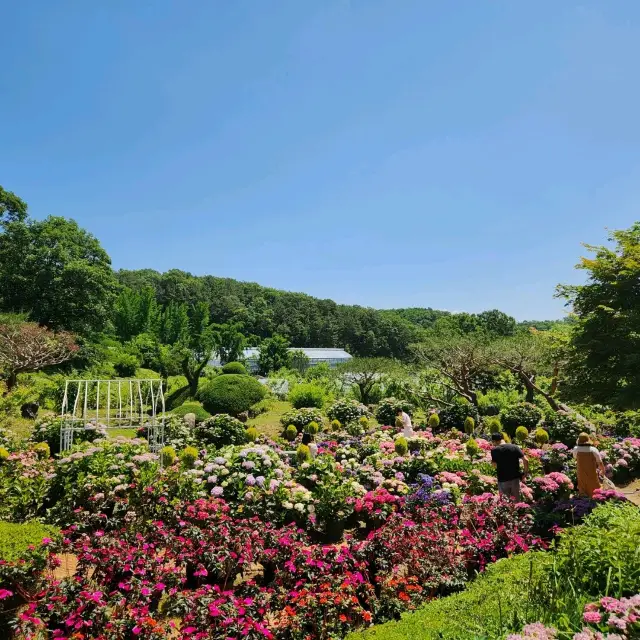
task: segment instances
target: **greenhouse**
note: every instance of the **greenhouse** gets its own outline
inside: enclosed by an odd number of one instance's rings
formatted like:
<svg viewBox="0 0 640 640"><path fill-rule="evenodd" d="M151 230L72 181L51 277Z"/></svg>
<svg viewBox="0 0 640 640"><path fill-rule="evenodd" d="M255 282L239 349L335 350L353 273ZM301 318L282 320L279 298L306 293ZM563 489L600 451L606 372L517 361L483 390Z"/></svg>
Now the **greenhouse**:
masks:
<svg viewBox="0 0 640 640"><path fill-rule="evenodd" d="M290 348L289 351L294 352L303 352L309 360L308 366L314 366L323 363L327 363L332 368L351 359L351 355L343 349L337 348ZM257 372L258 366L259 348L249 348L244 350L243 357L248 369L253 373ZM217 355L208 362L212 366L221 366L220 358Z"/></svg>

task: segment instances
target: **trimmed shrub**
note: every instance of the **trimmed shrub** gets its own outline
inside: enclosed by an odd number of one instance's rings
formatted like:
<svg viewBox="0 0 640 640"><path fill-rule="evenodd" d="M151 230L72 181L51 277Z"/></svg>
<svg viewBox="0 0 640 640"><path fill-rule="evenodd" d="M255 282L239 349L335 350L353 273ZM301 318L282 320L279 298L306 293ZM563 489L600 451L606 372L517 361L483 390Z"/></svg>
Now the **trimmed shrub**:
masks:
<svg viewBox="0 0 640 640"><path fill-rule="evenodd" d="M518 426L523 426L529 431L534 431L543 416L543 412L534 404L523 402L507 408L501 414L501 423L505 431L511 435L515 435L515 431Z"/></svg>
<svg viewBox="0 0 640 640"><path fill-rule="evenodd" d="M369 419L365 416L361 416L358 421L359 425L363 430L367 430L369 427L370 423Z"/></svg>
<svg viewBox="0 0 640 640"><path fill-rule="evenodd" d="M502 434L502 435L504 442L509 443L513 442L512 441L511 438L508 433L507 433L503 431Z"/></svg>
<svg viewBox="0 0 640 640"><path fill-rule="evenodd" d="M298 435L298 430L295 425L291 424L286 427L284 435L286 439L290 442L294 441Z"/></svg>
<svg viewBox="0 0 640 640"><path fill-rule="evenodd" d="M8 450L4 447L0 447L0 463L1 463L5 460L7 460L10 456L10 454Z"/></svg>
<svg viewBox="0 0 640 640"><path fill-rule="evenodd" d="M219 414L210 418L196 427L196 435L199 440L204 443L219 448L229 445L240 445L246 443L246 428L241 421L227 414Z"/></svg>
<svg viewBox="0 0 640 640"><path fill-rule="evenodd" d="M342 425L340 421L336 419L335 419L331 421L331 430L335 432L340 430L342 427Z"/></svg>
<svg viewBox="0 0 640 640"><path fill-rule="evenodd" d="M580 433L585 432L591 434L595 431L592 424L575 414L562 411L555 414L552 420L548 425L548 431L551 439L558 441L568 446L574 446Z"/></svg>
<svg viewBox="0 0 640 640"><path fill-rule="evenodd" d="M441 429L447 429L454 428L460 430L464 428L465 421L467 417L473 418L475 424L479 421L479 416L477 408L473 405L467 402L460 402L441 410L439 414Z"/></svg>
<svg viewBox="0 0 640 640"><path fill-rule="evenodd" d="M394 425L398 411L401 410L411 416L414 408L412 404L407 401L391 397L382 400L378 405L376 411L376 419L380 425Z"/></svg>
<svg viewBox="0 0 640 640"><path fill-rule="evenodd" d="M436 413L432 413L429 417L428 421L427 422L428 427L433 431L437 430L440 424L440 418L438 414Z"/></svg>
<svg viewBox="0 0 640 640"><path fill-rule="evenodd" d="M247 441L252 443L256 441L259 435L257 429L254 427L249 427L246 431L245 433Z"/></svg>
<svg viewBox="0 0 640 640"><path fill-rule="evenodd" d="M472 438L470 438L465 445L467 454L472 458L476 457L480 453L480 448L476 440Z"/></svg>
<svg viewBox="0 0 640 640"><path fill-rule="evenodd" d="M535 430L534 435L534 439L537 444L541 446L548 443L550 438L548 432L540 427Z"/></svg>
<svg viewBox="0 0 640 640"><path fill-rule="evenodd" d="M495 417L492 417L485 421L486 429L491 433L498 433L502 432L502 426L499 418Z"/></svg>
<svg viewBox="0 0 640 640"><path fill-rule="evenodd" d="M312 422L320 424L322 423L323 417L319 410L312 408L304 408L300 409L294 409L284 414L281 419L281 424L284 426L293 425L300 431L304 430L305 427Z"/></svg>
<svg viewBox="0 0 640 640"><path fill-rule="evenodd" d="M296 458L300 464L311 461L311 456L310 449L307 445L301 444L297 447L296 454Z"/></svg>
<svg viewBox="0 0 640 640"><path fill-rule="evenodd" d="M222 367L221 372L223 374L247 375L247 370L245 366L240 362L229 362Z"/></svg>
<svg viewBox="0 0 640 640"><path fill-rule="evenodd" d="M467 418L465 418L464 425L464 430L466 434L471 435L472 435L475 429L475 421L471 416L467 416Z"/></svg>
<svg viewBox="0 0 640 640"><path fill-rule="evenodd" d="M289 400L295 409L308 408L316 408L321 409L325 401L325 394L323 389L318 385L311 383L304 383L294 386L287 396Z"/></svg>
<svg viewBox="0 0 640 640"><path fill-rule="evenodd" d="M343 425L347 425L358 420L363 417L369 417L369 412L366 407L366 406L355 400L340 399L331 405L327 411L327 414L330 420L338 420Z"/></svg>
<svg viewBox="0 0 640 640"><path fill-rule="evenodd" d="M184 467L189 468L193 468L195 461L198 459L199 453L197 448L189 446L180 452L179 457L181 462Z"/></svg>
<svg viewBox="0 0 640 640"><path fill-rule="evenodd" d="M529 433L527 429L522 426L518 426L515 432L515 436L516 440L520 443L524 443L527 439L529 437Z"/></svg>
<svg viewBox="0 0 640 640"><path fill-rule="evenodd" d="M396 439L394 447L396 453L400 456L405 456L408 451L408 444L407 439L401 436Z"/></svg>
<svg viewBox="0 0 640 640"><path fill-rule="evenodd" d="M170 446L166 446L161 449L160 454L161 462L164 467L168 467L172 466L175 462L177 458L176 452L174 448Z"/></svg>
<svg viewBox="0 0 640 640"><path fill-rule="evenodd" d="M225 374L205 383L199 390L198 397L205 409L211 414L225 414L236 416L245 411L265 397L266 391L262 384L250 376L231 374Z"/></svg>
<svg viewBox="0 0 640 640"><path fill-rule="evenodd" d="M202 422L212 416L203 407L200 403L191 401L183 404L172 411L173 415L180 417L184 417L186 415L191 413L195 415L197 423Z"/></svg>
<svg viewBox="0 0 640 640"><path fill-rule="evenodd" d="M319 432L320 428L317 422L314 421L308 424L306 428L306 432L311 435L315 435Z"/></svg>

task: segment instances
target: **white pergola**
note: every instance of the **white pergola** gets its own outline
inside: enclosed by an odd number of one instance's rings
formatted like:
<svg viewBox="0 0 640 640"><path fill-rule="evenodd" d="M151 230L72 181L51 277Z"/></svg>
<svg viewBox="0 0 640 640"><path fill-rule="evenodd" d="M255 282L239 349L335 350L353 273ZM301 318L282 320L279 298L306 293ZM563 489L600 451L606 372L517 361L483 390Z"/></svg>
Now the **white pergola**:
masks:
<svg viewBox="0 0 640 640"><path fill-rule="evenodd" d="M99 425L105 430L146 427L150 449L157 453L164 444L165 402L162 381L157 379L116 379L114 380L66 380L61 415L60 451L68 451L73 445L74 433Z"/></svg>

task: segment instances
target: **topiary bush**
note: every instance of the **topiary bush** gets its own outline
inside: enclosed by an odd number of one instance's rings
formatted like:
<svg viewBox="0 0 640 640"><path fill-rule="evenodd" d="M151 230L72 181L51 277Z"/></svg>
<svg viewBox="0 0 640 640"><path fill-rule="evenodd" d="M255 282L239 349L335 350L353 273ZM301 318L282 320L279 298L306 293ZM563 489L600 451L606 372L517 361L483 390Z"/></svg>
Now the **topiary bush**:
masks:
<svg viewBox="0 0 640 640"><path fill-rule="evenodd" d="M524 443L527 439L529 437L529 433L527 429L523 426L518 426L515 432L515 439L520 443Z"/></svg>
<svg viewBox="0 0 640 640"><path fill-rule="evenodd" d="M314 422L309 423L306 428L305 430L308 434L313 435L319 434L318 433L320 429L320 428L317 422L313 421Z"/></svg>
<svg viewBox="0 0 640 640"><path fill-rule="evenodd" d="M432 413L429 417L427 424L430 429L435 432L438 428L440 424L440 418L438 414L436 413Z"/></svg>
<svg viewBox="0 0 640 640"><path fill-rule="evenodd" d="M304 430L306 426L313 422L321 424L323 420L323 417L319 410L312 408L304 408L300 409L294 409L285 413L281 418L281 424L284 426L293 425L300 431Z"/></svg>
<svg viewBox="0 0 640 640"><path fill-rule="evenodd" d="M297 447L296 454L296 458L299 464L311 461L311 456L310 449L307 445L301 444Z"/></svg>
<svg viewBox="0 0 640 640"><path fill-rule="evenodd" d="M534 404L524 402L510 406L501 413L501 424L506 432L513 436L518 426L523 426L529 431L534 431L543 416L543 412Z"/></svg>
<svg viewBox="0 0 640 640"><path fill-rule="evenodd" d="M370 424L369 418L366 416L361 416L358 421L358 423L362 430L366 430L369 428Z"/></svg>
<svg viewBox="0 0 640 640"><path fill-rule="evenodd" d="M325 398L324 390L318 385L311 383L296 384L289 393L288 398L291 403L296 409L307 408L316 408L320 409L324 406Z"/></svg>
<svg viewBox="0 0 640 640"><path fill-rule="evenodd" d="M123 378L134 378L140 365L140 362L136 356L124 353L119 353L113 361L113 366L117 376Z"/></svg>
<svg viewBox="0 0 640 640"><path fill-rule="evenodd" d="M193 468L194 465L199 456L198 448L189 446L180 452L179 457L182 465L186 468Z"/></svg>
<svg viewBox="0 0 640 640"><path fill-rule="evenodd" d="M219 414L210 418L196 427L196 436L202 443L219 448L229 445L240 445L247 442L246 429L245 425L239 420L227 414Z"/></svg>
<svg viewBox="0 0 640 640"><path fill-rule="evenodd" d="M335 419L330 422L331 430L335 432L340 430L342 427L342 425L340 421L336 419Z"/></svg>
<svg viewBox="0 0 640 640"><path fill-rule="evenodd" d="M327 414L330 420L337 420L343 425L347 425L358 420L363 417L367 418L370 414L365 405L364 405L356 400L340 399L331 405L327 411Z"/></svg>
<svg viewBox="0 0 640 640"><path fill-rule="evenodd" d="M549 434L552 440L560 442L568 446L574 446L580 433L585 432L591 434L595 431L593 425L577 414L560 411L555 414L552 419L547 425Z"/></svg>
<svg viewBox="0 0 640 640"><path fill-rule="evenodd" d="M245 411L265 397L266 391L263 385L251 376L232 374L225 374L203 384L198 392L198 398L206 410L211 414L225 414L236 416Z"/></svg>
<svg viewBox="0 0 640 640"><path fill-rule="evenodd" d="M472 458L477 457L480 452L480 448L476 440L471 437L467 442L465 446L467 454Z"/></svg>
<svg viewBox="0 0 640 640"><path fill-rule="evenodd" d="M245 433L247 441L252 443L256 441L259 435L257 429L254 427L249 427L246 431Z"/></svg>
<svg viewBox="0 0 640 640"><path fill-rule="evenodd" d="M240 362L229 362L222 367L221 372L223 374L247 375L247 370L245 366Z"/></svg>
<svg viewBox="0 0 640 640"><path fill-rule="evenodd" d="M491 417L484 422L485 426L489 433L502 433L502 426L499 418L495 417Z"/></svg>
<svg viewBox="0 0 640 640"><path fill-rule="evenodd" d="M544 445L548 443L550 438L548 432L540 427L535 430L534 435L534 439L536 443L540 446Z"/></svg>
<svg viewBox="0 0 640 640"><path fill-rule="evenodd" d="M192 402L187 402L173 410L172 413L174 416L183 417L188 414L193 413L196 417L196 423L202 422L211 417L210 413L206 411L200 403L191 401Z"/></svg>
<svg viewBox="0 0 640 640"><path fill-rule="evenodd" d="M472 435L475 429L475 421L471 416L467 416L467 418L465 418L464 425L464 430L466 434L471 435Z"/></svg>
<svg viewBox="0 0 640 640"><path fill-rule="evenodd" d="M51 457L51 453L49 445L45 442L41 442L33 445L33 451L35 451L39 458L43 459Z"/></svg>
<svg viewBox="0 0 640 640"><path fill-rule="evenodd" d="M399 436L395 441L394 448L396 453L400 456L405 456L408 451L408 443L406 438Z"/></svg>
<svg viewBox="0 0 640 640"><path fill-rule="evenodd" d="M284 434L284 437L290 442L292 442L297 438L298 434L298 430L295 425L291 424L286 427Z"/></svg>
<svg viewBox="0 0 640 640"><path fill-rule="evenodd" d="M164 446L160 451L160 456L161 462L164 467L168 467L172 466L175 462L177 458L177 454L174 448L170 446Z"/></svg>
<svg viewBox="0 0 640 640"><path fill-rule="evenodd" d="M452 428L463 430L466 418L471 417L476 424L480 418L476 407L470 403L466 402L460 402L439 411L440 424L440 428L445 430Z"/></svg>
<svg viewBox="0 0 640 640"><path fill-rule="evenodd" d="M385 425L389 426L394 425L398 411L401 410L411 416L414 408L410 402L391 397L382 400L378 405L376 409L376 419L380 425Z"/></svg>

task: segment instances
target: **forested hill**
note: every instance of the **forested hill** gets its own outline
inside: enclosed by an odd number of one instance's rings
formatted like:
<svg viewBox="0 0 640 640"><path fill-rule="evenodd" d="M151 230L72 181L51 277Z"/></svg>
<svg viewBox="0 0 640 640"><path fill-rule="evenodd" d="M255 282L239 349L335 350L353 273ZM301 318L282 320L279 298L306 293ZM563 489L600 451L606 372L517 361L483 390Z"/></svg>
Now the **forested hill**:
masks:
<svg viewBox="0 0 640 640"><path fill-rule="evenodd" d="M146 269L137 271L121 270L116 275L121 284L137 294L152 287L158 304L162 307L177 303L193 304L206 301L210 309L211 321L218 323L236 323L251 342L278 334L286 337L294 347L345 347L354 355L404 358L408 355L409 345L418 341L439 321L454 325L466 332L482 327L499 335L511 335L516 329L516 320L499 311L490 311L479 314L456 314L430 309L377 310L355 306L338 304L332 300L320 299L304 294L281 291L256 284L212 276L196 276L177 270L172 270L162 274L153 270Z"/></svg>

